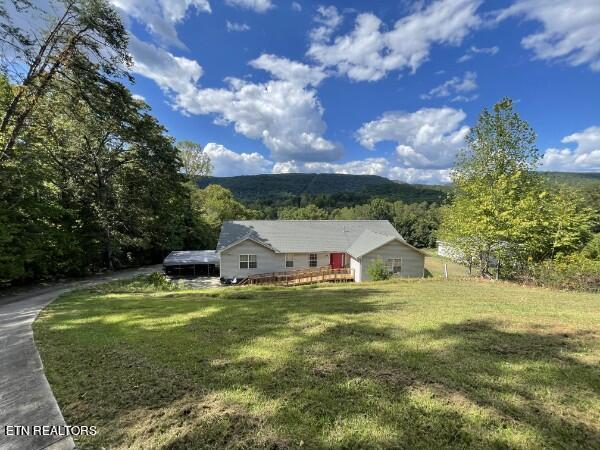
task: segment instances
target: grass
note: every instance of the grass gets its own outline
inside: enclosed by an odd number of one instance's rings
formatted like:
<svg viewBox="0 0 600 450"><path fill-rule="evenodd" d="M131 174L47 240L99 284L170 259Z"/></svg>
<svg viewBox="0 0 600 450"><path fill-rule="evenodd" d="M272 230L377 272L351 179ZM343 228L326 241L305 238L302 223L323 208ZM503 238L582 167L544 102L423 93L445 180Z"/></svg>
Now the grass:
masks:
<svg viewBox="0 0 600 450"><path fill-rule="evenodd" d="M444 265L446 265L448 273L448 279L457 279L474 276L469 273L468 267L457 263L447 258L437 255L437 249L421 249L426 253L425 264L426 277L445 277L445 270ZM473 273L474 275L476 272L476 267Z"/></svg>
<svg viewBox="0 0 600 450"><path fill-rule="evenodd" d="M600 297L592 294L559 292L492 282L433 279L291 288L228 288L203 291L142 291L123 285L72 293L48 306L33 326L49 380L68 423L98 426L98 435L77 439L79 448L491 448L600 448Z"/></svg>

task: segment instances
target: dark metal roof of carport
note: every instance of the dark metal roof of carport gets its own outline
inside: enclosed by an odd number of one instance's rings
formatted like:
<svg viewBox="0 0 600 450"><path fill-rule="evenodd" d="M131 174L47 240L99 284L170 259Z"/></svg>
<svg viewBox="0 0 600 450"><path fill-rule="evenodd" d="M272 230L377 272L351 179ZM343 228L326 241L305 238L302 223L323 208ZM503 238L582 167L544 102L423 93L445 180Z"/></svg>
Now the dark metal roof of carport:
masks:
<svg viewBox="0 0 600 450"><path fill-rule="evenodd" d="M215 250L203 250L201 251L173 251L164 259L163 264L165 266L209 264L219 265L219 258Z"/></svg>

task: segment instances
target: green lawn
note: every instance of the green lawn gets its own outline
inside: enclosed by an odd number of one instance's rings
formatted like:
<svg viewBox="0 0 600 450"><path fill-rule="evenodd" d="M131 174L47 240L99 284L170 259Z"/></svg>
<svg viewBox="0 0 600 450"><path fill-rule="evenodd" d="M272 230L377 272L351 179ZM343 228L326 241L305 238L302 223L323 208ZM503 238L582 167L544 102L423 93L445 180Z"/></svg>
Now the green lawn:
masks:
<svg viewBox="0 0 600 450"><path fill-rule="evenodd" d="M426 254L425 262L426 276L431 277L445 277L445 272L444 265L446 265L448 273L448 279L458 279L472 276L469 272L468 267L454 262L447 258L437 255L437 249L422 249ZM472 272L476 275L476 267Z"/></svg>
<svg viewBox="0 0 600 450"><path fill-rule="evenodd" d="M295 288L233 288L180 292L136 292L135 286L77 292L61 298L45 309L33 327L48 377L68 424L97 425L98 435L77 441L81 448L431 448L600 448L600 295L558 292L490 282L433 279Z"/></svg>

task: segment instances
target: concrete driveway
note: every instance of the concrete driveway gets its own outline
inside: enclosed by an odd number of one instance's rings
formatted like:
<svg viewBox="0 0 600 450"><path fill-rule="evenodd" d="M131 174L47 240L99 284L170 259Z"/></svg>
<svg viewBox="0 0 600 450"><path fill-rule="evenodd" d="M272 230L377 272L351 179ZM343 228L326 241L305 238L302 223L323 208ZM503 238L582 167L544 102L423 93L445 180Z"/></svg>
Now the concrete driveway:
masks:
<svg viewBox="0 0 600 450"><path fill-rule="evenodd" d="M105 282L130 278L139 275L160 271L162 266L152 266L143 268L120 271L76 281L60 283L45 287L38 287L24 290L14 295L0 297L0 450L22 449L33 450L49 449L58 450L74 448L74 442L70 436L50 435L21 436L15 435L20 431L13 426L28 426L33 433L33 426L66 426L65 422L44 373L42 362L35 346L32 329L32 323L43 308L60 295L77 288L86 287ZM70 424L91 426L95 424Z"/></svg>

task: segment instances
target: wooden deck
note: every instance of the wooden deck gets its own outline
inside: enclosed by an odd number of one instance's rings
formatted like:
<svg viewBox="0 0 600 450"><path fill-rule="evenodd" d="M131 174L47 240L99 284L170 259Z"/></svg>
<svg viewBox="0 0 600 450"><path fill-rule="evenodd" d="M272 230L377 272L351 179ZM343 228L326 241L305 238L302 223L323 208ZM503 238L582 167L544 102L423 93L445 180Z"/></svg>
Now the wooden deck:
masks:
<svg viewBox="0 0 600 450"><path fill-rule="evenodd" d="M246 278L238 285L256 285L263 284L286 285L295 285L312 284L326 282L350 282L354 281L354 269L348 268L344 268L334 269L329 266L322 267L283 272L277 272L253 275Z"/></svg>

